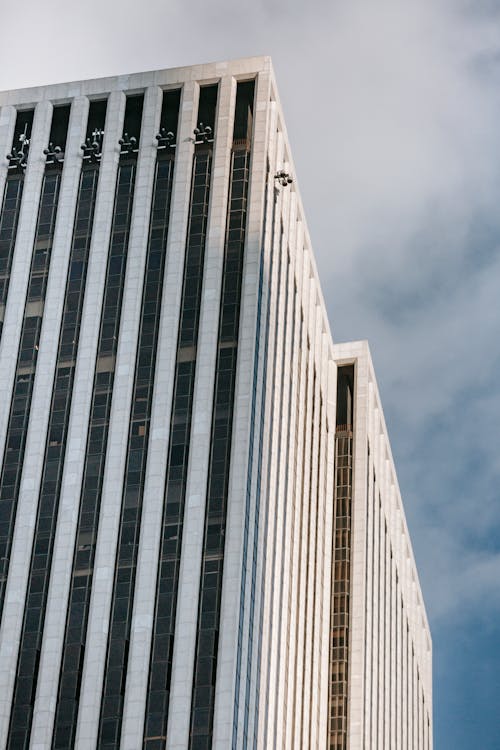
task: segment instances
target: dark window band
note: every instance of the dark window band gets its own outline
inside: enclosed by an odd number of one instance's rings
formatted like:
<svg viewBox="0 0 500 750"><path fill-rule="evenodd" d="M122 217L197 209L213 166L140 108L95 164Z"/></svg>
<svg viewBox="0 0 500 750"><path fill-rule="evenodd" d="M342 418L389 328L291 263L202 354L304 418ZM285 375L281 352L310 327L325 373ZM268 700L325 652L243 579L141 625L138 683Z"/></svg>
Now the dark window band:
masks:
<svg viewBox="0 0 500 750"><path fill-rule="evenodd" d="M12 262L16 239L19 216L24 184L24 172L7 175L0 217L0 341L2 336L3 318L7 298Z"/></svg>
<svg viewBox="0 0 500 750"><path fill-rule="evenodd" d="M352 365L338 368L337 387L337 409L335 443L335 474L334 503L332 599L331 619L329 727L329 750L346 750L348 731L347 722L348 700L348 660L350 597L351 516L353 469L353 407L354 369Z"/></svg>
<svg viewBox="0 0 500 750"><path fill-rule="evenodd" d="M0 214L0 340L1 340L6 303L17 234L18 224L24 185L25 170L27 165L34 114L34 110L19 110L16 115L11 152L6 156L8 163L8 169Z"/></svg>

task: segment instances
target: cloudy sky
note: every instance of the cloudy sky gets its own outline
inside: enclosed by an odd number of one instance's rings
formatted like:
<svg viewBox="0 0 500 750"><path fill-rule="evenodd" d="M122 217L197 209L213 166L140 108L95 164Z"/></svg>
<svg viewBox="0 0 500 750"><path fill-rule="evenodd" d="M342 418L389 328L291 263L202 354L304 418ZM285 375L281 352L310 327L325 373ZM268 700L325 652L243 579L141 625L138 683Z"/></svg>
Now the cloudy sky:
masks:
<svg viewBox="0 0 500 750"><path fill-rule="evenodd" d="M500 741L500 395L500 0L253 0L190 0L101 1L40 0L23 3L0 0L0 90L18 87L261 54L272 56L335 340L369 338L433 633L435 673L435 750L498 750Z"/></svg>

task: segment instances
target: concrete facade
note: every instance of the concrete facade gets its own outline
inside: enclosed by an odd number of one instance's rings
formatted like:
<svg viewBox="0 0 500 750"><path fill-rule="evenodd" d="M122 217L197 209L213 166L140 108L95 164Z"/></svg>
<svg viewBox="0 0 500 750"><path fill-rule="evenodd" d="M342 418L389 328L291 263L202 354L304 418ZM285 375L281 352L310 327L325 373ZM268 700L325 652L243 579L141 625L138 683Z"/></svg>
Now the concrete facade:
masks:
<svg viewBox="0 0 500 750"><path fill-rule="evenodd" d="M351 747L432 748L432 642L382 408L368 343L361 341L334 345L334 352L337 368L352 364L354 371L353 467L350 608L348 732Z"/></svg>
<svg viewBox="0 0 500 750"><path fill-rule="evenodd" d="M8 284L0 343L0 459L0 506L10 509L0 518L7 538L3 578L5 588L0 633L0 749L99 748L191 750L264 748L354 750L432 750L432 661L430 635L368 347L364 342L333 344L270 59L261 57L0 93L0 148L12 150L17 111L34 110L26 169L0 159L0 192L11 179L25 181L12 258L0 268ZM332 665L332 599L335 586L337 367L354 366L352 513L346 731L341 744L331 745ZM77 233L76 223L83 150L92 103L107 100L91 229L74 358L66 363L59 351ZM28 291L39 238L39 203L45 176L52 172L45 159L55 110L71 104L64 151L46 292L35 306ZM154 243L153 230L165 96L180 89L174 147L167 153L173 167L163 244L164 259L151 353L141 353L155 278L148 265ZM116 232L120 170L133 170L120 293L112 355L103 356L110 254ZM71 372L72 390L64 424L61 471L49 533L39 513L53 444L48 433L61 367ZM189 264L195 236L202 258L192 344L183 346ZM96 521L91 535L81 530L84 487L89 468L100 461L102 476L94 491ZM102 419L106 434L99 459L89 458L90 436L100 417L96 405L103 373L109 375L109 398ZM130 156L122 144L130 97L143 95L138 149ZM144 437L134 534L127 536L136 434ZM22 332L35 314L41 327L29 370L20 358ZM27 371L34 382L23 428L17 427L14 397ZM68 672L74 611L85 621L77 671ZM183 479L171 480L178 425L186 423ZM132 578L121 642L115 636L124 568ZM216 86L211 132L203 131L199 114L203 95ZM168 533L169 481L179 484L177 534ZM205 211L193 217L198 168L206 159ZM10 452L18 437L22 448L18 485L11 483ZM149 396L139 398L138 381L143 365L151 368ZM89 581L84 605L75 600L75 586L84 572ZM166 600L173 614L168 635L157 628ZM207 607L212 566L219 576L213 611ZM190 365L191 387L184 407L176 398ZM167 665L159 688L152 677L154 661ZM140 398L149 404L144 426L137 417ZM216 453L226 413L227 447ZM34 590L35 573L46 566L41 592ZM236 333L231 340L223 325L233 316ZM38 631L31 631L30 607L37 611ZM77 561L91 549L88 571ZM244 99L248 81L255 82L251 100ZM16 726L16 716L27 714L24 730ZM34 661L29 677L23 670L32 653ZM215 472L226 472L215 490ZM251 130L241 137L242 118ZM232 352L230 370L223 364Z"/></svg>

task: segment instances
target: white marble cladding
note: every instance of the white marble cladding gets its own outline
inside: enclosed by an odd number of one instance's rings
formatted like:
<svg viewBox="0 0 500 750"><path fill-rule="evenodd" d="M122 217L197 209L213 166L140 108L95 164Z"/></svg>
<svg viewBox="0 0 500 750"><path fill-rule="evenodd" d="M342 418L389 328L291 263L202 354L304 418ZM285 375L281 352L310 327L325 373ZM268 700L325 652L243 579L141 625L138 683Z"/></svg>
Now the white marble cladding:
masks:
<svg viewBox="0 0 500 750"><path fill-rule="evenodd" d="M43 171L42 150L47 145L52 105L72 102L69 172L82 159L77 144L85 130L88 102L103 98L109 103L35 708L31 750L44 750L51 744L119 150L117 141L122 129L126 93L146 94L76 749L95 748L140 312L155 145L162 89L183 88L125 700L121 750L142 746L193 146L191 139L200 85L220 83L168 727L168 749L183 750L187 747L236 81L256 77L254 124L243 277L212 748L314 750L327 747L336 361L357 361L355 496L353 533L353 624L351 638L350 750L363 747L367 696L364 656L373 653L365 643L366 452L362 454L362 443L368 438L393 546L393 597L386 615L397 605L396 571L420 676L420 688L430 715L431 643L369 354L365 344L333 345L269 57L247 59L83 81L0 93L0 146L9 151L16 108L37 108L0 355L0 384L7 396L0 409L0 428L6 424ZM0 664L5 690L0 696L0 720L7 731L30 549L24 560L19 540L33 536L33 508L16 531L15 574L19 569L17 596L9 594L0 633ZM51 338L44 322L40 362L48 362L46 372L37 373L37 404L45 395L38 414L31 417L30 436L40 420L45 424L58 337ZM429 745L399 743L408 738L407 726L388 712L379 716L380 746L428 750ZM44 441L29 440L22 486L31 490L22 502L34 504ZM65 284L60 279L67 257L50 270L47 316L57 330ZM391 696L393 674L404 680L401 643L398 653L386 653L384 683ZM73 192L64 198L66 235L72 225ZM284 187L274 177L282 169L294 179ZM399 615L387 622L392 634L403 621ZM56 247L59 253L65 234L59 222ZM0 169L0 184L5 180L5 164Z"/></svg>
<svg viewBox="0 0 500 750"><path fill-rule="evenodd" d="M432 642L421 590L368 344L362 341L334 345L334 354L337 365L355 364L354 438L351 563L351 609L349 655L349 748L378 747L418 750L430 750L432 746Z"/></svg>
<svg viewBox="0 0 500 750"><path fill-rule="evenodd" d="M332 513L332 469L336 381L331 338L297 191L294 172L279 106L271 80L268 98L261 106L268 109L266 129L267 163L263 272L264 280L254 420L252 477L249 492L248 540L242 533L242 549L249 549L244 560L245 608L241 623L243 630L240 676L234 670L239 692L235 697L239 715L232 745L222 744L217 747L257 748L292 748L299 750L326 747L328 687ZM282 169L294 178L292 185L284 188L273 177ZM243 498L232 497L230 501L243 503ZM225 605L234 609L233 601Z"/></svg>

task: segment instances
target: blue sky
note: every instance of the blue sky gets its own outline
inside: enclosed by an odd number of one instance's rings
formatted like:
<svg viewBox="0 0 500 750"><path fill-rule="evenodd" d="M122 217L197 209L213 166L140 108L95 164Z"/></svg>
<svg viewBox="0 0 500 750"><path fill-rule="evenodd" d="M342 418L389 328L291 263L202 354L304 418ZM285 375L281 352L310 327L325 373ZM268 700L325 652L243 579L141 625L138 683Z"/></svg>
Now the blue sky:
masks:
<svg viewBox="0 0 500 750"><path fill-rule="evenodd" d="M440 750L498 750L500 743L500 394L500 3L496 0L343 0L258 0L252 4L238 0L200 0L87 1L83 6L60 0L40 0L26 8L11 0L1 0L0 89L173 66L258 54L272 55L305 207L335 340L369 338L434 639L435 749Z"/></svg>

